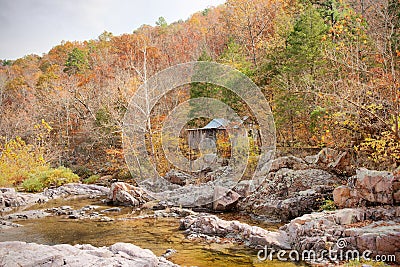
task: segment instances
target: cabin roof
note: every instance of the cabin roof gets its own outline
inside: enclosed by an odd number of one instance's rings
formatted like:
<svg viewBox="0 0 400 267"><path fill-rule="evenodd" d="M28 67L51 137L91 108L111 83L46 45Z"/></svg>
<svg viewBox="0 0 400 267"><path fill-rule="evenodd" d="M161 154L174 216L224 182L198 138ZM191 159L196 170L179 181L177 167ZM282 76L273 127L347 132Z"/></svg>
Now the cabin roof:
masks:
<svg viewBox="0 0 400 267"><path fill-rule="evenodd" d="M220 129L224 129L229 125L229 121L223 118L216 118L212 120L211 120L207 125L201 128L193 129L186 129L189 130L203 130Z"/></svg>
<svg viewBox="0 0 400 267"><path fill-rule="evenodd" d="M218 129L225 128L229 123L230 122L222 118L216 118L211 121L205 126L201 129Z"/></svg>

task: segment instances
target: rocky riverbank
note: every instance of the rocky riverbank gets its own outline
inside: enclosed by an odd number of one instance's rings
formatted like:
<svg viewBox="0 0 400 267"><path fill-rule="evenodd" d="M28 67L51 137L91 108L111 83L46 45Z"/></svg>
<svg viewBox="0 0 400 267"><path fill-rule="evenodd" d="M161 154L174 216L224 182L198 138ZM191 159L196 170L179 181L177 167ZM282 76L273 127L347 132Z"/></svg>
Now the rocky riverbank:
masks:
<svg viewBox="0 0 400 267"><path fill-rule="evenodd" d="M378 255L393 256L392 263L399 263L400 255L400 206L394 209L386 207L345 209L307 214L292 220L277 231L268 231L264 229L235 221L225 221L214 215L205 214L191 215L181 220L181 229L184 229L189 239L200 238L208 241L219 242L226 241L242 243L259 250L266 248L277 250L294 250L301 255L305 251L312 251L316 253L314 258L304 260L317 264L333 262L339 262L338 257L334 260L330 259L328 254L322 254L328 250L334 251L338 254L356 250L361 254L367 250L371 251L370 257L372 258Z"/></svg>
<svg viewBox="0 0 400 267"><path fill-rule="evenodd" d="M98 185L68 184L57 188L47 189L42 193L37 194L21 193L9 188L0 189L0 229L4 230L19 227L19 221L37 219L51 216L60 216L65 219L114 223L115 218L109 214L119 213L124 206L129 206L136 210L155 210L149 214L133 216L122 219L136 220L152 218L181 218L180 229L184 231L188 240L198 240L210 243L240 243L257 250L266 247L285 250L294 250L300 253L311 250L316 253L317 260L308 260L309 262L327 264L341 261L337 259L333 260L323 254L325 249L343 253L356 250L361 253L371 249L371 256L384 255L392 255L391 261L399 263L400 257L400 171L384 172L353 168L351 160L346 154L324 149L319 154L301 159L292 156L277 158L258 170L256 179L252 181L241 181L235 184L228 179L233 170L228 167L224 167L210 171L204 184L198 184L193 176L176 171L169 172L166 177L155 182L145 181L156 188L166 188L166 190L150 194L145 188L133 186L122 182L113 183L110 188ZM228 221L211 214L194 212L190 209L224 212L234 210L254 216L260 220L287 222L275 232L237 221ZM104 203L120 206L107 208L92 205L82 206L77 209L66 205L34 210L28 208L34 205L61 198L102 198ZM135 262L136 258L126 258L122 252L114 251L115 247L99 248L72 246L63 251L73 258L76 252L107 256L112 261L119 262L120 257ZM6 243L12 247L29 250L43 249L58 250L57 246L46 248L36 244ZM332 211L322 211L322 206L327 203L339 209ZM153 264L170 264L157 257L152 259ZM338 246L339 242L344 242L345 246ZM56 252L54 260L60 260ZM37 258L39 264L43 258Z"/></svg>

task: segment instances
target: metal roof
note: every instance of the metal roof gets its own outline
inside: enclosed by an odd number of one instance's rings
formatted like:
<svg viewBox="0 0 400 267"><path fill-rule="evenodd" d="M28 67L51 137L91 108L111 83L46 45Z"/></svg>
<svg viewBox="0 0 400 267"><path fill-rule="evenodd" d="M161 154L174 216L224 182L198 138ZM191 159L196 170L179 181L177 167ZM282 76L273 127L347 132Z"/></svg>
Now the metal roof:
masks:
<svg viewBox="0 0 400 267"><path fill-rule="evenodd" d="M225 128L229 123L230 122L222 118L217 118L215 119L214 119L201 129L218 129Z"/></svg>

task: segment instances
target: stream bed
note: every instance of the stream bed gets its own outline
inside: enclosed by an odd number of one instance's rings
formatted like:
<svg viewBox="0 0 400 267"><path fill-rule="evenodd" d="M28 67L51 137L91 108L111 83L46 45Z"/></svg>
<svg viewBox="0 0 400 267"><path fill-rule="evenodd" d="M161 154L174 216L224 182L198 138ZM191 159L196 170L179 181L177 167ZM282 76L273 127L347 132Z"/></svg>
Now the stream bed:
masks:
<svg viewBox="0 0 400 267"><path fill-rule="evenodd" d="M140 247L149 249L154 252L157 256L161 256L167 249L173 249L177 251L168 259L173 262L182 266L197 266L201 267L216 266L270 266L274 267L293 266L306 266L300 263L280 262L276 260L261 262L257 260L257 250L238 244L227 243L221 244L186 239L183 231L179 230L179 218L139 218L153 212L148 210L138 210L128 207L122 207L120 212L110 212L105 214L115 220L110 222L102 222L91 220L68 219L63 216L51 216L39 219L34 219L14 221L24 226L0 231L0 241L22 241L48 245L63 244L91 244L95 246L109 246L118 242L132 243ZM99 212L111 207L102 203L100 199L58 199L42 204L38 204L29 208L30 210L57 207L68 205L74 209L78 209L88 205L100 206L95 210ZM248 224L261 226L270 230L279 228L278 224L264 224L256 221L247 216L235 213L230 214L221 214L221 218L228 220L239 220Z"/></svg>

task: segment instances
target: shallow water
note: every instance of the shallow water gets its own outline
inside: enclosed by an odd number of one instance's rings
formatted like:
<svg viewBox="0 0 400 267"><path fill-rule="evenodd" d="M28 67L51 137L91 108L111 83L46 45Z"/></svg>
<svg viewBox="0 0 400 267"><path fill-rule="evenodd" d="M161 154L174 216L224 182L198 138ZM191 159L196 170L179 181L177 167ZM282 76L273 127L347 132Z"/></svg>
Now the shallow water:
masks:
<svg viewBox="0 0 400 267"><path fill-rule="evenodd" d="M34 220L16 221L25 226L6 230L0 232L0 241L9 241L14 240L52 245L64 243L69 244L91 244L95 246L108 246L118 242L128 242L153 251L158 256L162 255L167 249L171 248L177 251L169 260L183 266L240 266L273 266L277 267L290 266L300 266L295 264L276 261L258 262L257 257L257 251L239 244L218 244L187 240L182 231L178 230L179 226L179 218L156 218L136 219L132 217L148 214L148 211L138 211L125 207L118 213L107 213L106 215L116 220L111 222L97 222L89 220L78 220L63 218L63 216L52 216ZM73 200L58 200L43 204L30 207L30 209L41 209L66 205L70 206L75 209L88 205L96 205L101 206L95 211L100 211L110 207L103 205L99 199L75 199ZM247 216L236 214L219 214L226 219L234 219L253 224L257 222ZM264 228L276 229L277 225L269 224Z"/></svg>

